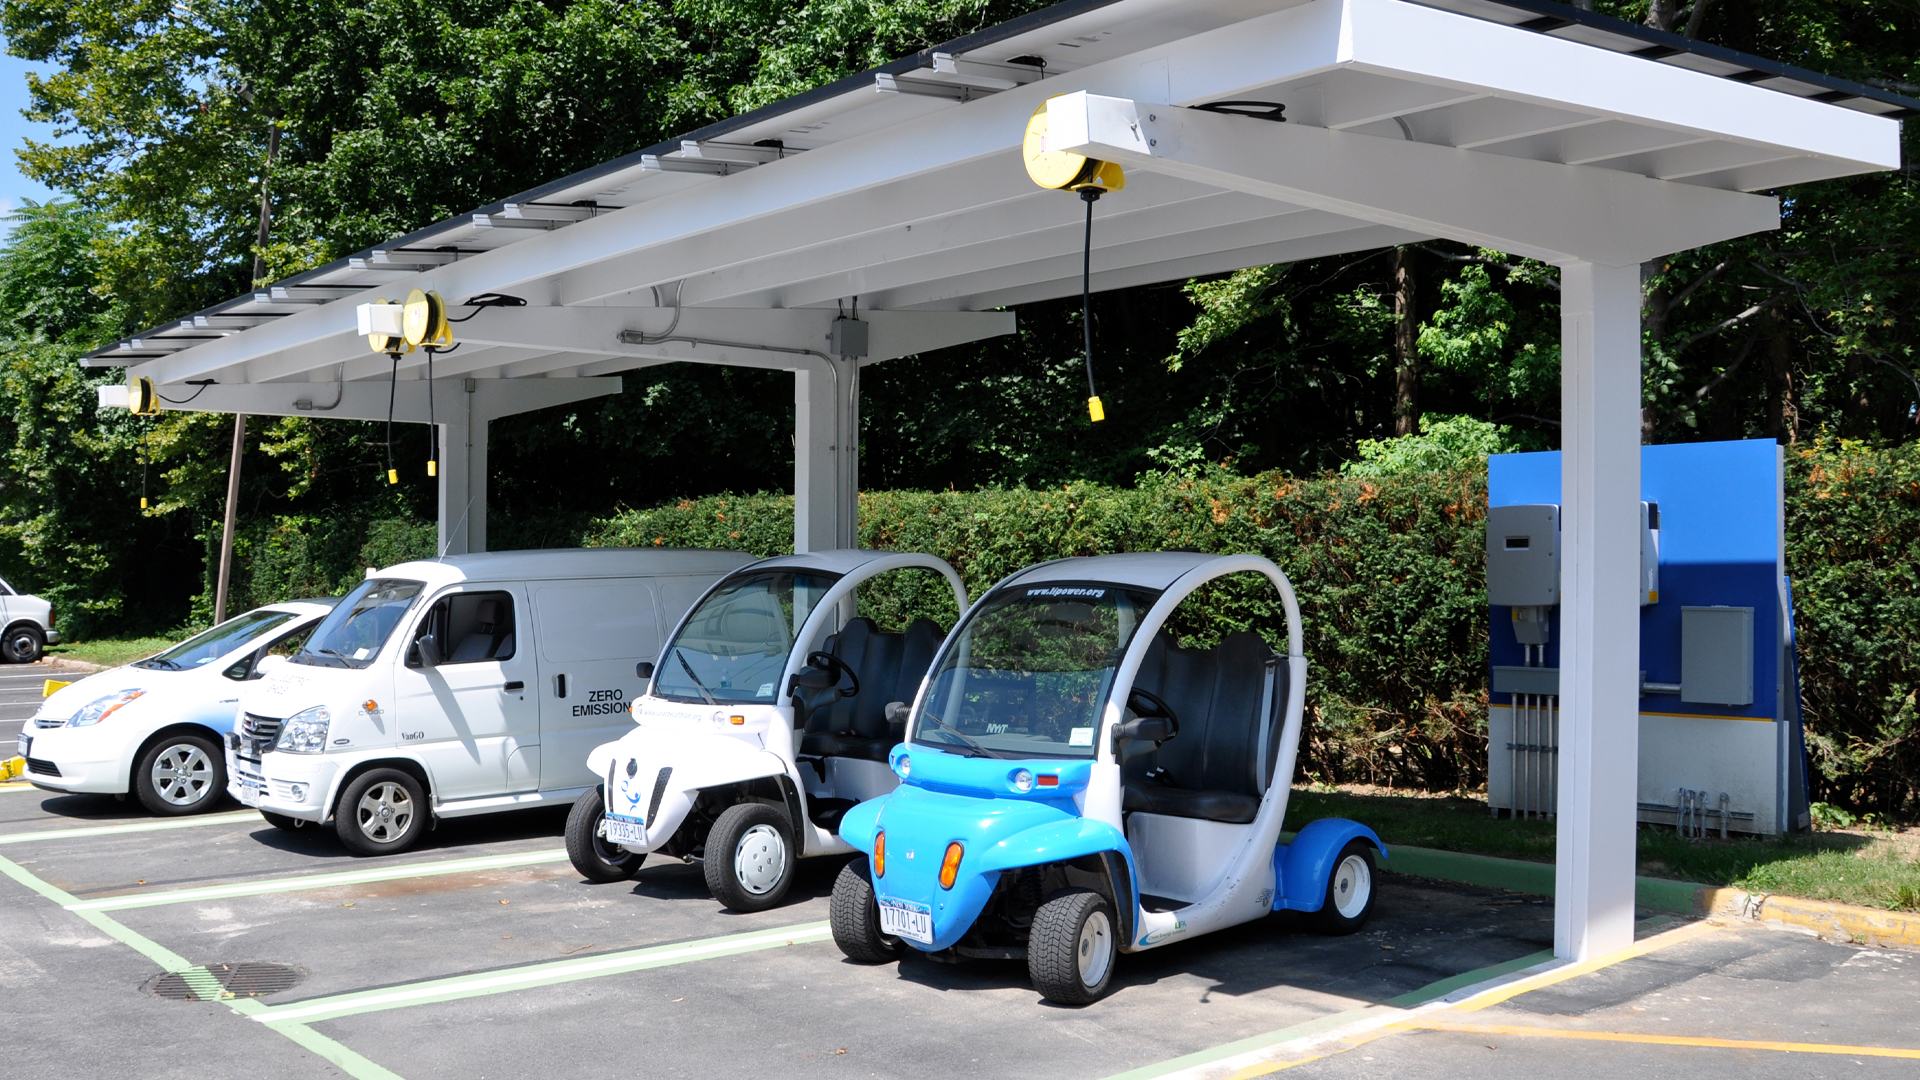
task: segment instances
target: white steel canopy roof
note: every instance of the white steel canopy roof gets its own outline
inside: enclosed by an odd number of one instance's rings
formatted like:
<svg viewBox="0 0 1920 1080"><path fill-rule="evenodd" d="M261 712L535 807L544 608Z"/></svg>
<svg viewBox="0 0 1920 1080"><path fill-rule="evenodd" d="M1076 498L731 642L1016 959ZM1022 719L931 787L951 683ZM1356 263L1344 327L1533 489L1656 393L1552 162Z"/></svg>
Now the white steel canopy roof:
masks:
<svg viewBox="0 0 1920 1080"><path fill-rule="evenodd" d="M1080 206L1027 180L1017 151L1025 117L1049 97L1081 90L1137 103L1182 150L1100 146L1129 167L1128 185L1096 208L1094 288L1109 289L1443 236L1542 258L1622 264L1774 226L1775 200L1734 193L1898 166L1898 123L1920 103L1539 0L1306 0L1073 0L560 180L117 343L90 356L89 365L129 365L177 401L186 382L212 379L195 408L288 413L317 396L299 388L271 401L225 392L235 384L386 381L390 364L355 334L354 305L419 287L439 290L452 305L487 291L514 295L530 306L488 310L456 328L465 347L436 361L436 378L590 377L677 359L799 368L797 352L823 349L827 322L854 296L873 330L868 362L1011 331L1007 307L1079 289ZM1250 99L1285 104L1285 124L1196 111L1211 102ZM543 403L612 391L604 384L542 396ZM401 360L401 378L422 375L418 354ZM1186 107L1162 117L1148 105Z"/></svg>

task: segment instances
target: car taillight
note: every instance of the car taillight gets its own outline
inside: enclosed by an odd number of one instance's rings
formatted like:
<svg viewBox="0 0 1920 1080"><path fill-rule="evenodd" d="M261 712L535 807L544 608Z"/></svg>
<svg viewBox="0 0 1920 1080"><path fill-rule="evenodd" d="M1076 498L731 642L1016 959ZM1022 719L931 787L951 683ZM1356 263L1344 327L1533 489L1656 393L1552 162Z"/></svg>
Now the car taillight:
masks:
<svg viewBox="0 0 1920 1080"><path fill-rule="evenodd" d="M949 843L943 859L939 877L940 884L943 889L951 889L957 877L957 873L963 852L963 846L959 841Z"/></svg>
<svg viewBox="0 0 1920 1080"><path fill-rule="evenodd" d="M53 629L55 625L57 609L50 605L48 615L48 628Z"/></svg>
<svg viewBox="0 0 1920 1080"><path fill-rule="evenodd" d="M875 876L880 877L884 875L885 869L885 834L882 830L876 834L872 863Z"/></svg>

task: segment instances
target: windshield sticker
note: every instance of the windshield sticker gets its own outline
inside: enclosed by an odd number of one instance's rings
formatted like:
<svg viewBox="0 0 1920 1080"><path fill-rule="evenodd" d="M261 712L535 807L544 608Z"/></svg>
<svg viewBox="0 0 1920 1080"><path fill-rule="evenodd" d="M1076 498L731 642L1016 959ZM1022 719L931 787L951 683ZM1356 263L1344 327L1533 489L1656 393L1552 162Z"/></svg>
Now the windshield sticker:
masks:
<svg viewBox="0 0 1920 1080"><path fill-rule="evenodd" d="M1093 745L1094 727L1076 727L1070 729L1068 746L1088 747Z"/></svg>
<svg viewBox="0 0 1920 1080"><path fill-rule="evenodd" d="M615 689L588 690L588 698L586 703L572 706L571 715L575 717L597 716L630 713L632 704L624 699L624 689Z"/></svg>
<svg viewBox="0 0 1920 1080"><path fill-rule="evenodd" d="M1043 588L1028 588L1024 594L1029 597L1050 597L1061 596L1084 597L1096 599L1103 598L1107 590L1103 588L1095 588L1060 586Z"/></svg>
<svg viewBox="0 0 1920 1080"><path fill-rule="evenodd" d="M774 684L770 682L760 684L756 696L761 697L770 697L774 692Z"/></svg>

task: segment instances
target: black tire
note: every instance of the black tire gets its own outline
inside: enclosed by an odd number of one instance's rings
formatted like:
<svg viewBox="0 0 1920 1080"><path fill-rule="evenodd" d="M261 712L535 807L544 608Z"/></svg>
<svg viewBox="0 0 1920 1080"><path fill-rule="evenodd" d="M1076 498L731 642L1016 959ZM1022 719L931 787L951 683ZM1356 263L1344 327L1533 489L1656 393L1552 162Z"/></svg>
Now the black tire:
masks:
<svg viewBox="0 0 1920 1080"><path fill-rule="evenodd" d="M309 823L303 819L262 810L260 813L263 819L278 830L293 832L306 827Z"/></svg>
<svg viewBox="0 0 1920 1080"><path fill-rule="evenodd" d="M1029 973L1035 987L1046 1000L1065 1005L1087 1005L1099 999L1109 990L1118 953L1117 924L1110 904L1102 895L1087 889L1067 889L1053 895L1040 906L1032 922L1028 946Z"/></svg>
<svg viewBox="0 0 1920 1080"><path fill-rule="evenodd" d="M0 654L7 663L35 663L42 657L45 645L45 635L38 627L30 624L21 624L8 628L4 638L0 640Z"/></svg>
<svg viewBox="0 0 1920 1080"><path fill-rule="evenodd" d="M146 747L135 762L133 772L134 792L143 806L157 816L182 816L206 812L218 804L227 787L224 753L213 736L181 732L161 736Z"/></svg>
<svg viewBox="0 0 1920 1080"><path fill-rule="evenodd" d="M386 855L405 851L413 847L425 833L429 823L425 792L419 780L409 773L395 769L374 769L355 778L346 788L335 807L335 831L343 845L354 854L362 856Z"/></svg>
<svg viewBox="0 0 1920 1080"><path fill-rule="evenodd" d="M792 827L784 811L765 803L741 803L723 810L708 834L704 850L704 871L710 893L733 911L754 912L773 908L783 899L791 884L797 855Z"/></svg>
<svg viewBox="0 0 1920 1080"><path fill-rule="evenodd" d="M1322 908L1312 916L1313 928L1321 934L1336 936L1351 934L1362 928L1371 917L1375 902L1373 846L1364 840L1354 839L1341 850L1330 875Z"/></svg>
<svg viewBox="0 0 1920 1080"><path fill-rule="evenodd" d="M645 860L645 855L626 851L606 841L601 834L605 808L603 788L597 787L579 797L569 812L565 833L566 850L573 866L582 876L595 883L610 883L630 879L639 871Z"/></svg>
<svg viewBox="0 0 1920 1080"><path fill-rule="evenodd" d="M898 960L908 948L901 940L881 933L876 897L871 881L869 858L859 855L843 867L836 880L830 902L830 925L835 943L848 958L858 963L877 964Z"/></svg>

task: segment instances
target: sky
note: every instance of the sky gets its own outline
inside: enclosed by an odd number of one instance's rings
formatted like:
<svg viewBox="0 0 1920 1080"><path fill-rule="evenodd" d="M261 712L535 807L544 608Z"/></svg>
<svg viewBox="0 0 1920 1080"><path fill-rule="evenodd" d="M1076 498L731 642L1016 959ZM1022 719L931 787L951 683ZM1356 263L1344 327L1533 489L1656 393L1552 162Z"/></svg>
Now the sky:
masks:
<svg viewBox="0 0 1920 1080"><path fill-rule="evenodd" d="M28 103L26 76L29 71L50 72L53 65L39 65L0 52L0 214L10 214L25 198L43 202L53 197L54 193L21 175L16 152L30 136L44 141L51 138L52 125L29 123L20 113ZM5 225L0 223L0 235L4 235Z"/></svg>

